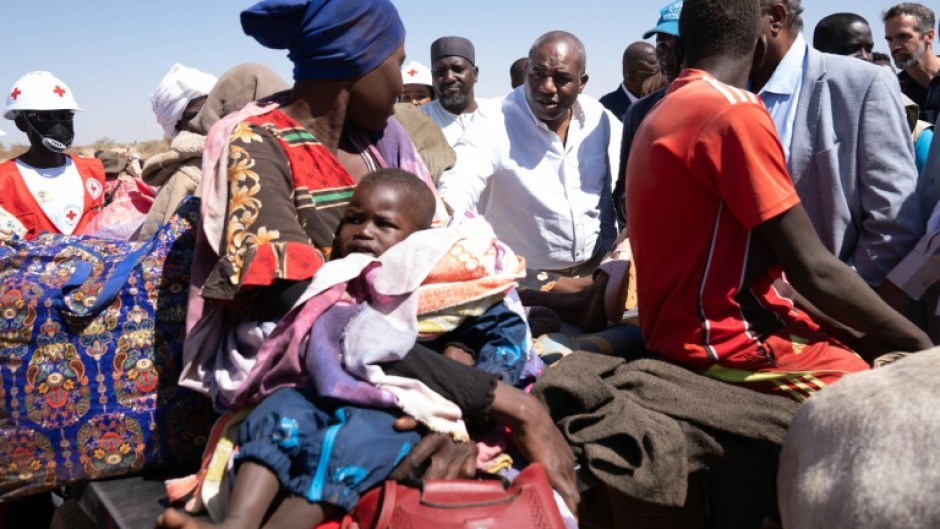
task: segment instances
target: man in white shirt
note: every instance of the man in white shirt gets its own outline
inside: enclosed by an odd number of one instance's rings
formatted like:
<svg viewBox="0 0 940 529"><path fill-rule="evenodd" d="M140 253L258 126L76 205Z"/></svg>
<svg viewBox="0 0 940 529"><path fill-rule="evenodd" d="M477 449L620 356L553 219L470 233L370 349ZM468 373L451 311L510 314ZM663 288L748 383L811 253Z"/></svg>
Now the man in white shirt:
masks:
<svg viewBox="0 0 940 529"><path fill-rule="evenodd" d="M454 168L443 174L438 188L445 202L456 211L479 209L493 226L498 237L526 259L530 268L557 272L569 276L589 275L610 247L616 236L612 198L612 170L618 166L621 123L596 100L580 94L588 79L584 46L578 38L568 32L556 31L540 36L529 51L529 66L524 86L510 93L497 111L483 114L473 122L455 146L457 162Z"/></svg>
<svg viewBox="0 0 940 529"><path fill-rule="evenodd" d="M462 37L449 36L438 39L431 44L431 75L436 99L420 107L442 130L449 144L453 147L480 110L496 107L494 102L475 98L474 89L480 71L475 64L475 49L471 41Z"/></svg>

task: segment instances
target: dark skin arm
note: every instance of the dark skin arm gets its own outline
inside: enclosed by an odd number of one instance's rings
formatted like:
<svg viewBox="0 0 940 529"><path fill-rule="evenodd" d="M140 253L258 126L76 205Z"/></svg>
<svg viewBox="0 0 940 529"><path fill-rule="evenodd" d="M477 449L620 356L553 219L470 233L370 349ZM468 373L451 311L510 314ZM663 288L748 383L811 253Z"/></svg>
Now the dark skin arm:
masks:
<svg viewBox="0 0 940 529"><path fill-rule="evenodd" d="M830 253L819 240L802 206L798 204L786 212L759 225L754 230L783 268L794 287L814 306L837 321L881 342L897 351L919 351L933 346L927 335L890 307L854 272Z"/></svg>
<svg viewBox="0 0 940 529"><path fill-rule="evenodd" d="M575 473L576 460L570 447L546 410L536 398L503 382L498 382L490 415L511 428L514 445L528 461L538 462L544 467L553 487L562 497L572 513L577 513L580 500Z"/></svg>
<svg viewBox="0 0 940 529"><path fill-rule="evenodd" d="M912 300L910 296L889 280L886 279L877 290L880 297L894 309L902 313L907 310Z"/></svg>
<svg viewBox="0 0 940 529"><path fill-rule="evenodd" d="M825 333L847 346L869 361L882 355L894 352L895 348L874 338L842 324L826 314L807 300L804 296L794 290L791 285L782 282L774 283L777 289L793 299L796 305L810 315L814 322L818 324ZM898 309L889 303L892 308Z"/></svg>
<svg viewBox="0 0 940 529"><path fill-rule="evenodd" d="M492 418L510 427L514 444L527 460L540 463L544 467L552 485L560 494L572 512L576 513L580 499L575 474L575 458L571 449L545 409L534 397L503 382L498 382L490 412ZM417 469L427 467L424 479L447 479L470 477L474 474L475 445L471 443L455 443L447 436L432 434L424 436L421 441L402 462L393 475L392 479L402 479L415 475ZM404 417L395 424L398 429L415 428L414 418Z"/></svg>

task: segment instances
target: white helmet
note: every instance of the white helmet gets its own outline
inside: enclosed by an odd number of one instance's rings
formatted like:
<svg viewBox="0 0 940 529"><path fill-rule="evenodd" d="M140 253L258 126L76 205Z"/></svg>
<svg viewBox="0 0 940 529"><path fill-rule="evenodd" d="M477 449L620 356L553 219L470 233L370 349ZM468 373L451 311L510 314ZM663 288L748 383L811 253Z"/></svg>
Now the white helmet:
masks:
<svg viewBox="0 0 940 529"><path fill-rule="evenodd" d="M16 81L7 95L4 118L13 120L17 111L35 110L39 111L56 110L66 110L81 111L72 93L68 86L49 72L43 71L34 71L26 74Z"/></svg>
<svg viewBox="0 0 940 529"><path fill-rule="evenodd" d="M412 61L401 69L403 84L425 84L423 85L433 86L431 72L429 68L416 61Z"/></svg>

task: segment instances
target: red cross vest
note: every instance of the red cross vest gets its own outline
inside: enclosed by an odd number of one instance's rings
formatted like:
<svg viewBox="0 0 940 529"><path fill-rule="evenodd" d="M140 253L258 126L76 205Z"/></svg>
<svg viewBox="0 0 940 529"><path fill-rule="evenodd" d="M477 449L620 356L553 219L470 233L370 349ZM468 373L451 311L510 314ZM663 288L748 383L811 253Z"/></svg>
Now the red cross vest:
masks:
<svg viewBox="0 0 940 529"><path fill-rule="evenodd" d="M47 217L42 208L27 186L16 164L14 158L0 164L0 201L0 206L19 220L27 230L26 239L32 239L44 231L60 233L54 223ZM105 175L103 166L100 160L93 158L83 158L75 156L69 156L81 176L83 192L83 207L80 218L72 235L82 235L84 228L98 213L102 206Z"/></svg>

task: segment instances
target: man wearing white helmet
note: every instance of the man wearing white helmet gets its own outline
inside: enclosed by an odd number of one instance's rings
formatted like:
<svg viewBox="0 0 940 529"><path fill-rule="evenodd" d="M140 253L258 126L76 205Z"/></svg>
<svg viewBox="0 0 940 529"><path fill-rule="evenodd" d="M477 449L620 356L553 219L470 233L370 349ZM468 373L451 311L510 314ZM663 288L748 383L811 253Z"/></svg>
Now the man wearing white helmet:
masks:
<svg viewBox="0 0 940 529"><path fill-rule="evenodd" d="M104 176L104 170L100 160L75 157L64 153L74 139L73 115L80 110L69 86L48 72L37 71L28 73L16 81L7 94L4 117L14 121L16 127L27 135L31 148L19 157L0 164L0 206L19 220L26 229L25 239L30 239L44 231L66 234L82 234L85 227L97 214L102 204Z"/></svg>

